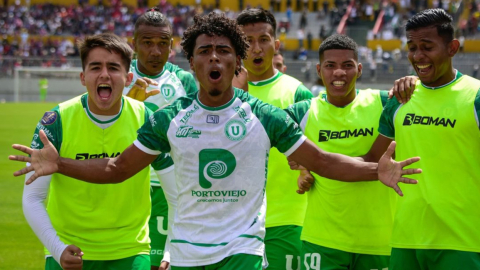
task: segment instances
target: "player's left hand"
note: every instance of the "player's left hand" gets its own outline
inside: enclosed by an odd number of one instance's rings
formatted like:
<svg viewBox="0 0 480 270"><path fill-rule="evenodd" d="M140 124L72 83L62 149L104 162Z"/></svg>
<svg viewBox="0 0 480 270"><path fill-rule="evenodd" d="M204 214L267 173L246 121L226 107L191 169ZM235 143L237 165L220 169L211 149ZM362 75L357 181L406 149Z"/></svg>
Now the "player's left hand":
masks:
<svg viewBox="0 0 480 270"><path fill-rule="evenodd" d="M395 151L396 142L392 141L387 150L384 154L380 159L378 163L378 177L381 182L387 186L392 188L401 196L403 196L403 193L398 185L399 181L406 184L416 184L417 180L408 178L402 176L405 175L418 174L423 171L420 169L416 169L412 168L408 169L403 169L403 168L420 160L419 157L410 158L406 160L399 162L393 160L392 156Z"/></svg>
<svg viewBox="0 0 480 270"><path fill-rule="evenodd" d="M232 86L242 89L247 92L248 92L248 82L247 78L248 72L245 67L242 66L241 68L241 72L237 75L234 76L232 80Z"/></svg>
<svg viewBox="0 0 480 270"><path fill-rule="evenodd" d="M166 270L170 269L169 266L170 266L169 262L165 261L162 261L160 265L159 270Z"/></svg>
<svg viewBox="0 0 480 270"><path fill-rule="evenodd" d="M415 88L416 81L418 80L418 76L406 76L399 79L394 82L394 86L390 89L389 94L389 98L392 98L394 95L400 103L404 104L409 101L412 95Z"/></svg>
<svg viewBox="0 0 480 270"><path fill-rule="evenodd" d="M296 192L299 194L304 194L304 193L309 191L311 187L314 183L315 179L313 175L307 170L306 169L302 169L301 171L300 169L300 174L297 180L297 184L299 189Z"/></svg>
<svg viewBox="0 0 480 270"><path fill-rule="evenodd" d="M145 101L148 97L159 94L161 90L157 89L154 89L150 91L147 91L148 85L151 85L158 86L158 82L149 78L145 77L141 78L138 78L135 82L135 83L127 94L128 97L135 99L139 101Z"/></svg>

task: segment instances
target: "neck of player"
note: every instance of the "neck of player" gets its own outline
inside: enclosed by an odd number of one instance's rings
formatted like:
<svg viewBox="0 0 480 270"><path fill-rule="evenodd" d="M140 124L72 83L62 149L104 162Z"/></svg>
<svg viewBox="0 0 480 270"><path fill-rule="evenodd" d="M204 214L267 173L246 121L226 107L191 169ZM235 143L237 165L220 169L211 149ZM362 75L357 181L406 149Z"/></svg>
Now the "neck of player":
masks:
<svg viewBox="0 0 480 270"><path fill-rule="evenodd" d="M201 87L198 93L198 98L201 103L206 106L211 107L218 107L222 106L226 104L232 99L234 95L234 91L232 86L231 85L226 89L222 90L216 89L211 89L207 90Z"/></svg>

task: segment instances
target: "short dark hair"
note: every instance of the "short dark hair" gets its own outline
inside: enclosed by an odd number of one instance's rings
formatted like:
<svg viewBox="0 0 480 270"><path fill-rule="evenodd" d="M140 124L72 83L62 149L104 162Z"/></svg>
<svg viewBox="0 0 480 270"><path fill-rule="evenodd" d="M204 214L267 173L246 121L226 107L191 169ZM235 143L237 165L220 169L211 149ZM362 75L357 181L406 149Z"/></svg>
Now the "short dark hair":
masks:
<svg viewBox="0 0 480 270"><path fill-rule="evenodd" d="M352 50L354 53L355 60L358 60L358 47L355 41L349 37L345 35L337 34L330 36L324 40L321 44L319 48L319 57L320 61L322 60L324 52L327 50L337 49L344 50Z"/></svg>
<svg viewBox="0 0 480 270"><path fill-rule="evenodd" d="M424 10L416 14L408 20L405 27L406 31L408 31L431 26L436 26L438 35L444 39L448 43L454 39L454 34L453 19L445 10L438 8L435 9L430 9Z"/></svg>
<svg viewBox="0 0 480 270"><path fill-rule="evenodd" d="M157 27L161 27L168 26L172 31L172 26L170 22L166 16L160 12L159 7L155 7L150 9L143 14L136 20L134 30L134 38L136 35L136 33L138 29L141 25L144 25Z"/></svg>
<svg viewBox="0 0 480 270"><path fill-rule="evenodd" d="M242 26L244 26L248 24L261 23L267 23L271 25L273 32L272 34L274 38L276 35L276 29L277 25L276 20L273 14L269 11L262 8L252 8L244 10L237 16L237 23Z"/></svg>
<svg viewBox="0 0 480 270"><path fill-rule="evenodd" d="M203 16L199 15L195 15L194 19L194 23L185 30L182 40L181 45L183 48L184 53L189 60L192 57L196 42L197 37L203 34L210 36L223 36L229 38L235 50L236 55L240 55L241 59L246 59L249 45L245 35L234 20L229 18L223 13L210 12L209 14Z"/></svg>
<svg viewBox="0 0 480 270"><path fill-rule="evenodd" d="M126 41L114 34L110 33L103 33L92 36L89 36L77 42L77 45L79 49L82 65L82 69L85 70L86 60L90 52L95 48L99 47L107 50L107 51L116 53L120 55L125 66L126 72L129 72L129 70L133 54L133 51Z"/></svg>

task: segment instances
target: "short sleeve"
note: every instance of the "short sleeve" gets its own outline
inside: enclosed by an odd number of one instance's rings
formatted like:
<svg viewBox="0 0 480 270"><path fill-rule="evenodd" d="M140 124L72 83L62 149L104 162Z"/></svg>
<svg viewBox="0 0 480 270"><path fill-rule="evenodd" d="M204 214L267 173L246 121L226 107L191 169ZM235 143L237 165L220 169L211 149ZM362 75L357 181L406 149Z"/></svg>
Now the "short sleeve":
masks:
<svg viewBox="0 0 480 270"><path fill-rule="evenodd" d="M147 149L152 150L151 154L162 152L170 152L170 145L168 140L167 135L168 128L170 121L168 121L164 110L159 110L152 114L149 118L144 124L138 131L137 141Z"/></svg>
<svg viewBox="0 0 480 270"><path fill-rule="evenodd" d="M295 93L294 101L295 103L298 102L305 100L309 100L313 98L313 94L312 93L305 85L301 84L297 87L297 89Z"/></svg>
<svg viewBox="0 0 480 270"><path fill-rule="evenodd" d="M60 151L63 136L62 135L62 128L61 117L59 111L59 107L57 106L50 111L45 112L41 120L37 124L32 141L31 146L32 149L40 149L44 146L40 139L39 134L40 130L44 130L45 134L46 134L49 141L53 144L57 151L61 154Z"/></svg>
<svg viewBox="0 0 480 270"><path fill-rule="evenodd" d="M401 105L395 97L391 98L393 99L388 100L388 101L384 108L379 121L379 133L389 138L393 139L395 138L394 117L395 113Z"/></svg>

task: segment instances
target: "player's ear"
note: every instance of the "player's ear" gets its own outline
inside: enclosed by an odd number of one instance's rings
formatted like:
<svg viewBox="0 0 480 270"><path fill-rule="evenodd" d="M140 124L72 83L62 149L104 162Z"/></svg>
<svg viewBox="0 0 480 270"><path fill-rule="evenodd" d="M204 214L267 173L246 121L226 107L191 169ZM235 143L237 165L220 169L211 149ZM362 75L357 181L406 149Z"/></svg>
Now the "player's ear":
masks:
<svg viewBox="0 0 480 270"><path fill-rule="evenodd" d="M275 51L278 51L280 47L280 41L281 40L277 39L275 41Z"/></svg>
<svg viewBox="0 0 480 270"><path fill-rule="evenodd" d="M318 77L322 78L321 77L321 67L320 63L317 63L316 66L317 73Z"/></svg>
<svg viewBox="0 0 480 270"><path fill-rule="evenodd" d="M448 55L451 57L452 57L458 52L460 45L459 41L456 39L454 39L447 44Z"/></svg>
<svg viewBox="0 0 480 270"><path fill-rule="evenodd" d="M85 81L85 76L84 72L81 72L80 75L80 79L83 86L86 86Z"/></svg>
<svg viewBox="0 0 480 270"><path fill-rule="evenodd" d="M125 83L125 86L129 86L131 83L133 79L133 75L134 76L132 72L128 72L127 75L127 79Z"/></svg>
<svg viewBox="0 0 480 270"><path fill-rule="evenodd" d="M363 66L361 63L358 63L358 71L357 78L360 78L362 74Z"/></svg>
<svg viewBox="0 0 480 270"><path fill-rule="evenodd" d="M191 56L189 60L190 68L194 73L195 71L193 63L193 56Z"/></svg>

